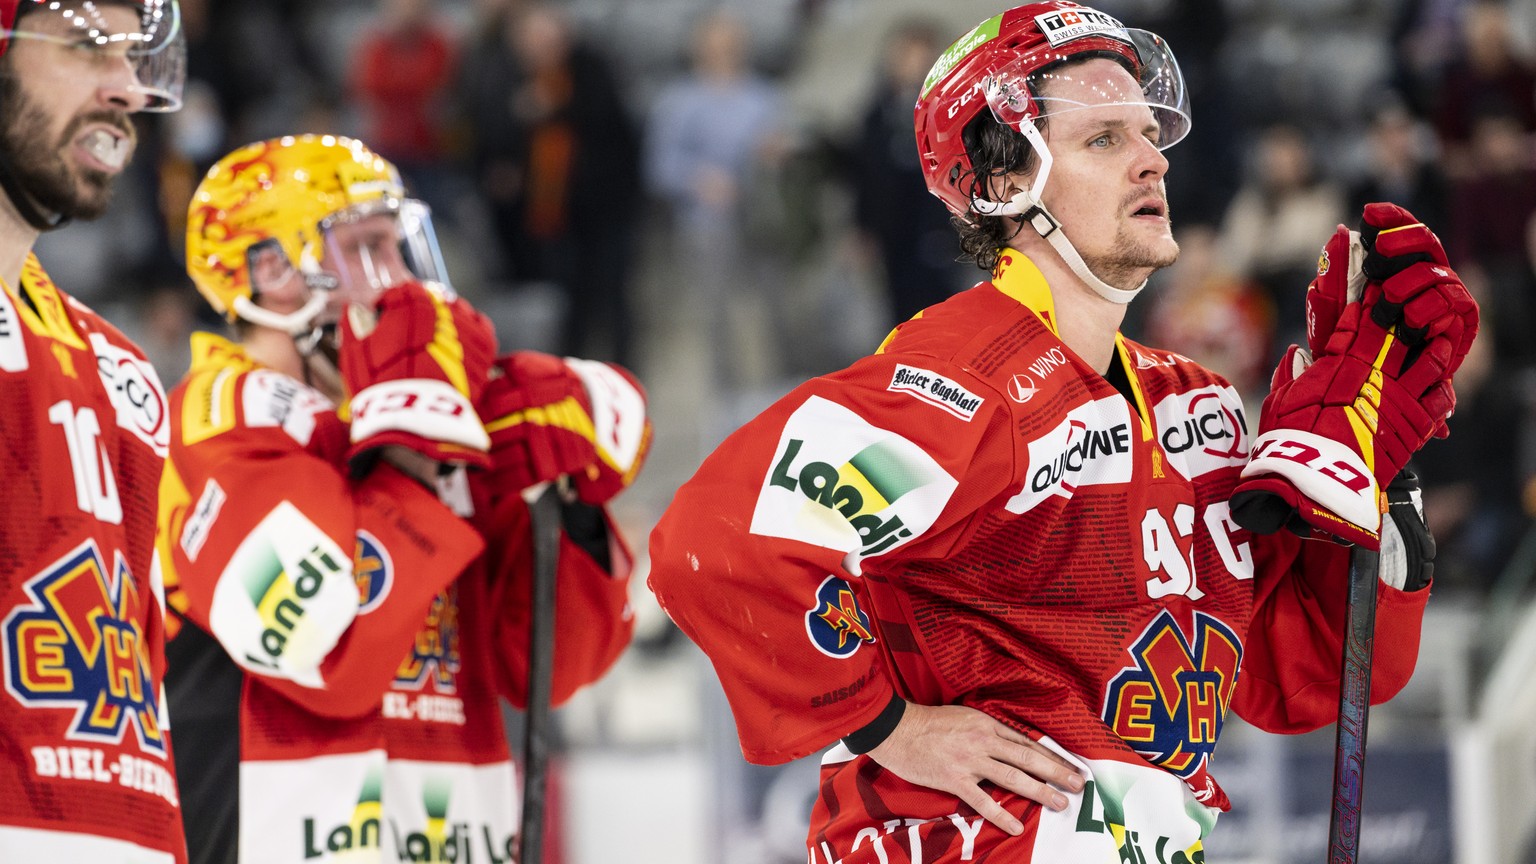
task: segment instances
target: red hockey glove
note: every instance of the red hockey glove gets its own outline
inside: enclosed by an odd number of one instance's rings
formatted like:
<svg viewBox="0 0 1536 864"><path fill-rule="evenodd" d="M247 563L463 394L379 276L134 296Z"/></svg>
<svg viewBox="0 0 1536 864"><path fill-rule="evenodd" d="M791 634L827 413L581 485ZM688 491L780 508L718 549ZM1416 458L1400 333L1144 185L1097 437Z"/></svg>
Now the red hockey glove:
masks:
<svg viewBox="0 0 1536 864"><path fill-rule="evenodd" d="M439 462L455 462L484 467L489 464L487 435L472 406L483 389L495 346L494 333L485 318L451 294L410 281L385 291L373 312L350 307L340 323L340 370L350 398L351 442L348 461L385 444L400 444Z"/></svg>
<svg viewBox="0 0 1536 864"><path fill-rule="evenodd" d="M1382 300L1372 306L1372 318L1384 328L1397 325L1400 338L1411 346L1442 335L1450 340L1455 361L1449 370L1453 372L1471 346L1478 329L1478 308L1465 286L1450 267L1438 237L1406 211L1394 204L1370 204L1364 210L1361 239L1367 252L1361 269L1368 280L1382 284Z"/></svg>
<svg viewBox="0 0 1536 864"><path fill-rule="evenodd" d="M1379 492L1427 440L1442 429L1456 402L1449 378L1460 358L1448 337L1433 337L1411 348L1375 322L1368 310L1379 297L1380 287L1368 283L1363 304L1350 304L1345 310L1323 356L1308 368L1306 353L1294 345L1282 361L1261 412L1260 434L1232 501L1233 519L1251 530L1267 534L1287 525L1306 537L1314 530L1377 549L1381 509Z"/></svg>
<svg viewBox="0 0 1536 864"><path fill-rule="evenodd" d="M1430 436L1444 437L1455 399L1451 381L1478 330L1478 310L1464 286L1447 265L1438 238L1403 209L1389 204L1368 205L1359 235L1340 227L1325 247L1307 297L1308 342L1318 357L1316 364L1294 345L1281 364L1264 405L1254 455L1232 500L1234 519L1253 530L1268 534L1285 524L1305 536L1314 530L1374 548L1379 544L1381 490Z"/></svg>
<svg viewBox="0 0 1536 864"><path fill-rule="evenodd" d="M495 365L501 374L490 380L479 409L491 438L492 469L497 482L520 490L565 475L571 477L578 499L590 504L602 505L632 483L648 451L652 432L646 412L644 391L628 372L606 363L560 358L534 352L519 352L500 358Z"/></svg>
<svg viewBox="0 0 1536 864"><path fill-rule="evenodd" d="M1363 295L1365 280L1363 265L1366 253L1358 234L1340 224L1323 248L1318 261L1317 275L1308 286L1305 303L1308 346L1313 357L1324 355L1328 340L1332 335L1345 308L1351 303L1359 301Z"/></svg>

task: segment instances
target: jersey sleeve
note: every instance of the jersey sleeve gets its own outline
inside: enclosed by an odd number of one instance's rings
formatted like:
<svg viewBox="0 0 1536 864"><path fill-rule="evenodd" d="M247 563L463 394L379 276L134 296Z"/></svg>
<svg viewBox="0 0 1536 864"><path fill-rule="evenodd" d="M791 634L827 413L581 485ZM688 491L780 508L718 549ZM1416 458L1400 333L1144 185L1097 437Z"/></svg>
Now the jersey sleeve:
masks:
<svg viewBox="0 0 1536 864"><path fill-rule="evenodd" d="M835 375L807 382L730 436L679 491L651 535L650 586L670 618L710 656L732 709L744 755L753 763L776 764L803 757L874 720L896 690L879 647L859 582L866 567L896 567L899 560L944 555L981 498L997 493L1011 476L1011 447L990 470L977 469L982 441L1009 441L1007 434L984 435L990 425L1007 419L993 390L961 368L932 359L876 354Z"/></svg>
<svg viewBox="0 0 1536 864"><path fill-rule="evenodd" d="M354 482L337 461L315 451L317 442L346 439L329 402L291 380L263 370L238 374L223 372L192 377L172 398L174 426L167 469L162 479L158 544L176 595L172 606L214 636L233 660L254 677L317 714L352 717L374 709L420 626L433 597L450 584L483 547L478 534L439 502L434 494L385 463Z"/></svg>
<svg viewBox="0 0 1536 864"><path fill-rule="evenodd" d="M1342 655L1348 596L1349 548L1323 540L1303 540L1285 531L1254 537L1256 584L1255 609L1234 699L1234 710L1247 721L1269 732L1302 734L1336 721L1339 703ZM1405 686L1414 671L1429 588L1408 592L1378 582L1370 699L1373 705L1389 700Z"/></svg>
<svg viewBox="0 0 1536 864"><path fill-rule="evenodd" d="M633 561L631 553L604 510L579 503L567 505L559 539L556 580L555 637L551 699L558 706L606 672L630 643L634 624L628 594ZM489 603L494 618L491 627L498 691L519 709L527 705L530 615L534 576L533 539L529 507L516 495L507 495L487 509L477 509L476 521L487 541L485 565ZM594 556L593 545L600 544L602 562ZM571 536L580 531L582 543Z"/></svg>

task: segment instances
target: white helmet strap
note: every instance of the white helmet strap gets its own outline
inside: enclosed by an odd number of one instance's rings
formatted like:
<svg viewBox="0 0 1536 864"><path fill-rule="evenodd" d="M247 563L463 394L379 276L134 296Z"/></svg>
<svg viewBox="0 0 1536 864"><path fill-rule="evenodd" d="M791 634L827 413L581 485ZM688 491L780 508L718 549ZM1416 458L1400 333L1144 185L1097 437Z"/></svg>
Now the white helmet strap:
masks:
<svg viewBox="0 0 1536 864"><path fill-rule="evenodd" d="M328 298L323 292L315 291L303 307L291 313L278 313L260 306L245 296L236 296L233 305L233 309L237 316L253 324L279 330L295 336L312 329L314 321L325 308Z"/></svg>
<svg viewBox="0 0 1536 864"><path fill-rule="evenodd" d="M1146 281L1134 289L1122 289L1109 285L1092 273L1061 228L1061 224L1043 204L1042 194L1054 160L1034 120L1024 119L1015 128L1024 136L1040 159L1040 164L1030 188L1021 190L1009 200L1002 202L973 199L972 210L980 215L999 216L1017 216L1050 244L1072 271L1100 296L1117 304L1129 304L1146 286Z"/></svg>

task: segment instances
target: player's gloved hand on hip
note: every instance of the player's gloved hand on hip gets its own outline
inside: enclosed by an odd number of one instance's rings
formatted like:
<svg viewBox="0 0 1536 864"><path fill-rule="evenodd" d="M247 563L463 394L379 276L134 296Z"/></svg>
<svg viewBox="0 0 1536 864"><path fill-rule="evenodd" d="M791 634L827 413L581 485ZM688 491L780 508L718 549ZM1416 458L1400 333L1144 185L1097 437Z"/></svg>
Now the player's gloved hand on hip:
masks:
<svg viewBox="0 0 1536 864"><path fill-rule="evenodd" d="M1294 345L1279 365L1263 407L1254 454L1232 499L1233 517L1240 525L1264 534L1286 526L1304 536L1319 533L1378 549L1383 505L1380 492L1430 436L1446 434L1444 422L1456 404L1451 379L1477 330L1477 307L1449 267L1408 259L1421 254L1433 258L1439 242L1418 224L1396 225L1409 217L1401 209L1371 205L1358 250L1342 227L1324 248L1319 275L1308 291L1309 344L1319 351L1316 362ZM1398 323L1414 336L1412 345L1397 336ZM1388 282L1401 302L1387 300ZM1430 294L1447 300L1444 304L1424 301ZM1350 296L1364 275L1360 298ZM1330 272L1351 260L1344 274ZM1421 279L1426 267L1433 280ZM1387 282L1372 280L1373 271Z"/></svg>
<svg viewBox="0 0 1536 864"><path fill-rule="evenodd" d="M488 321L463 301L444 289L407 281L384 291L373 311L350 306L340 320L339 366L349 397L351 447L347 457L357 471L384 445L400 445L440 463L459 463L482 467L488 465L489 440L473 407L485 385L490 359L495 353L495 335Z"/></svg>
<svg viewBox="0 0 1536 864"><path fill-rule="evenodd" d="M518 352L499 358L478 409L491 439L492 469L498 483L518 490L568 475L578 499L589 504L602 505L632 483L649 449L652 431L642 387L627 371L610 364L531 352Z"/></svg>

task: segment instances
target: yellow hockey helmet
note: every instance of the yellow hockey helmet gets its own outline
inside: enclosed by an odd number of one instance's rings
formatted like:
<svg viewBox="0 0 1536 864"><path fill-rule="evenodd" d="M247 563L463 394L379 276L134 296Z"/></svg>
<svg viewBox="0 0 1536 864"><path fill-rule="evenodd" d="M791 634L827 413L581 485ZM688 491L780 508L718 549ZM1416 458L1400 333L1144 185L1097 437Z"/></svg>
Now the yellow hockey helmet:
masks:
<svg viewBox="0 0 1536 864"><path fill-rule="evenodd" d="M362 287L377 290L389 287L371 268L366 275L349 271L345 259L357 257L339 253L336 239L341 227L379 216L388 216L389 236L413 279L446 283L427 206L407 197L397 168L357 140L332 135L285 136L245 146L225 156L208 171L189 204L186 253L189 276L211 305L231 321L239 318L296 333L309 329L326 304L325 291L316 291L309 305L284 317L256 305L251 266L253 253L277 247L290 265L306 275L311 286L348 288L348 280L368 282ZM388 279L396 280L406 274L391 272Z"/></svg>

